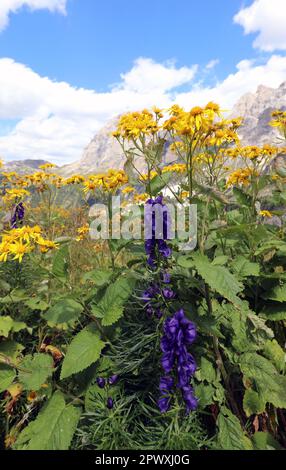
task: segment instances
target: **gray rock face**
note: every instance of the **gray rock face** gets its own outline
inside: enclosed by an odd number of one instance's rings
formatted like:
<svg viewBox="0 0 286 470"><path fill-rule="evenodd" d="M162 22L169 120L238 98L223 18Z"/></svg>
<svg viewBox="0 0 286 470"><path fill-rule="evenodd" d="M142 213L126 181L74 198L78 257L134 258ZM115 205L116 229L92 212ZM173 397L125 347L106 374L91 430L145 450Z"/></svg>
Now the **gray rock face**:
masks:
<svg viewBox="0 0 286 470"><path fill-rule="evenodd" d="M276 129L269 126L269 123L271 119L271 112L276 109L286 109L286 82L284 82L276 89L260 85L255 93L248 93L242 96L233 109L231 115L233 117L240 116L244 118L244 123L239 132L243 145L257 145L259 146L268 143L274 145L285 145L280 140Z"/></svg>

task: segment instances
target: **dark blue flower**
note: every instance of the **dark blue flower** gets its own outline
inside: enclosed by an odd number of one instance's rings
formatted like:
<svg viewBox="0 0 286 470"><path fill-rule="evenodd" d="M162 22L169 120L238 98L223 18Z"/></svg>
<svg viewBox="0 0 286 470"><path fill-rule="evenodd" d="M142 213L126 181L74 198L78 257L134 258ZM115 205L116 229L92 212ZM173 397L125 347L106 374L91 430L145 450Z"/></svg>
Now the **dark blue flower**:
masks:
<svg viewBox="0 0 286 470"><path fill-rule="evenodd" d="M118 380L119 376L116 374L112 375L110 378L109 376L108 382L110 385L114 385Z"/></svg>
<svg viewBox="0 0 286 470"><path fill-rule="evenodd" d="M20 222L21 223L23 220L25 215L25 211L24 206L22 202L21 202L17 204L14 210L14 212L11 219L11 227L13 228L17 228Z"/></svg>
<svg viewBox="0 0 286 470"><path fill-rule="evenodd" d="M158 401L158 406L162 414L168 411L170 407L171 400L170 397L161 397Z"/></svg>
<svg viewBox="0 0 286 470"><path fill-rule="evenodd" d="M98 386L103 389L105 386L106 382L104 378L98 377L96 380Z"/></svg>
<svg viewBox="0 0 286 470"><path fill-rule="evenodd" d="M108 409L112 409L114 406L114 402L112 398L110 397L108 397L107 402L107 407Z"/></svg>

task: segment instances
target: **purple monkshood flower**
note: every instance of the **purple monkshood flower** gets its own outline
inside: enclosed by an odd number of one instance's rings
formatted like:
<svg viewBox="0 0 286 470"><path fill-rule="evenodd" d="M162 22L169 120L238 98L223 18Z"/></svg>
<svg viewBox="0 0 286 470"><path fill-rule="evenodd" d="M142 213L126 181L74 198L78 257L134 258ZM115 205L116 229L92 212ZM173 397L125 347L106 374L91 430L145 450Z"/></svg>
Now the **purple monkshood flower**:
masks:
<svg viewBox="0 0 286 470"><path fill-rule="evenodd" d="M190 381L196 370L196 363L192 355L188 352L187 347L194 342L196 335L196 328L193 322L186 318L182 308L172 316L166 319L163 329L164 333L161 339L161 349L163 353L161 361L162 367L166 375L161 379L159 387L161 391L165 390L170 391L169 384L171 383L169 374L174 370L177 377L177 387L181 389L182 395L186 405L186 409L187 413L197 408L197 400L190 385ZM164 406L158 403L160 410L164 409ZM164 400L162 403L166 403Z"/></svg>
<svg viewBox="0 0 286 470"><path fill-rule="evenodd" d="M161 274L161 278L163 283L168 284L171 282L171 275L169 273L165 272L164 272L162 273Z"/></svg>
<svg viewBox="0 0 286 470"><path fill-rule="evenodd" d="M169 376L162 376L160 380L159 388L161 392L167 392L171 390L172 389L174 385L174 381L173 377Z"/></svg>
<svg viewBox="0 0 286 470"><path fill-rule="evenodd" d="M170 407L171 400L170 397L161 397L158 401L158 406L162 414L168 411Z"/></svg>
<svg viewBox="0 0 286 470"><path fill-rule="evenodd" d="M107 402L107 407L108 409L112 409L114 405L114 402L112 398L110 397L108 397Z"/></svg>
<svg viewBox="0 0 286 470"><path fill-rule="evenodd" d="M12 228L16 228L18 227L18 223L23 221L25 215L25 211L24 206L22 202L21 202L16 205L13 215L11 219L11 226Z"/></svg>
<svg viewBox="0 0 286 470"><path fill-rule="evenodd" d="M119 376L116 374L112 375L110 378L109 376L108 382L110 385L114 385L118 380Z"/></svg>
<svg viewBox="0 0 286 470"><path fill-rule="evenodd" d="M148 265L152 268L156 268L157 249L159 254L165 258L171 257L172 251L168 246L165 240L168 238L168 231L171 221L165 205L163 203L163 196L158 196L157 198L147 200L145 207L145 232L147 235L145 242L145 250L148 257L147 260ZM162 232L157 233L157 227L162 228Z"/></svg>
<svg viewBox="0 0 286 470"><path fill-rule="evenodd" d="M164 298L169 300L170 299L174 298L175 294L173 290L169 288L164 288L162 291Z"/></svg>
<svg viewBox="0 0 286 470"><path fill-rule="evenodd" d="M96 380L98 386L103 389L105 386L106 382L104 378L98 377Z"/></svg>

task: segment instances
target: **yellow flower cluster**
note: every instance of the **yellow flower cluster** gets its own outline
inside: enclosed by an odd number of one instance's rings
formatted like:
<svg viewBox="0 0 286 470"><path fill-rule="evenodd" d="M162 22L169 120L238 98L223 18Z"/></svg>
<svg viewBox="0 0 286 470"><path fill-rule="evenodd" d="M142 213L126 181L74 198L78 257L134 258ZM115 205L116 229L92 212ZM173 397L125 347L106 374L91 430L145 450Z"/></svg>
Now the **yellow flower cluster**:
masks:
<svg viewBox="0 0 286 470"><path fill-rule="evenodd" d="M176 163L171 165L166 166L162 169L162 173L170 172L179 173L185 173L186 171L186 164Z"/></svg>
<svg viewBox="0 0 286 470"><path fill-rule="evenodd" d="M18 202L22 200L31 193L24 189L11 188L13 189L7 189L4 196L3 197L3 202L7 204L8 203L13 203Z"/></svg>
<svg viewBox="0 0 286 470"><path fill-rule="evenodd" d="M146 109L140 112L134 112L128 113L122 116L119 120L117 130L112 134L116 138L121 138L129 140L136 139L141 135L153 135L159 130L158 121L162 116L161 110L155 108L154 113Z"/></svg>
<svg viewBox="0 0 286 470"><path fill-rule="evenodd" d="M226 183L228 187L242 184L242 185L246 186L250 184L252 175L253 176L257 176L257 172L255 172L255 170L249 168L245 168L243 169L239 169L231 173L228 178L227 183Z"/></svg>
<svg viewBox="0 0 286 470"><path fill-rule="evenodd" d="M118 170L110 169L107 173L92 175L85 179L84 180L83 185L84 189L83 189L86 193L93 190L99 189L107 192L111 192L115 191L127 183L128 183L128 177L123 170Z"/></svg>
<svg viewBox="0 0 286 470"><path fill-rule="evenodd" d="M286 111L278 110L276 110L272 112L272 121L269 122L270 126L279 128L279 129L285 137L286 133Z"/></svg>
<svg viewBox="0 0 286 470"><path fill-rule="evenodd" d="M259 213L259 215L263 217L264 218L270 218L272 217L272 213L270 211L266 210L261 210Z"/></svg>
<svg viewBox="0 0 286 470"><path fill-rule="evenodd" d="M6 262L11 256L13 260L17 260L21 263L24 256L32 251L38 246L43 254L49 251L49 250L57 248L57 244L49 240L45 239L42 235L42 229L38 226L31 227L29 226L23 226L23 227L14 229L7 231L2 234L2 239L0 243L0 262Z"/></svg>
<svg viewBox="0 0 286 470"><path fill-rule="evenodd" d="M79 241L84 240L89 232L89 224L85 224L77 229L78 236L76 237L76 241Z"/></svg>

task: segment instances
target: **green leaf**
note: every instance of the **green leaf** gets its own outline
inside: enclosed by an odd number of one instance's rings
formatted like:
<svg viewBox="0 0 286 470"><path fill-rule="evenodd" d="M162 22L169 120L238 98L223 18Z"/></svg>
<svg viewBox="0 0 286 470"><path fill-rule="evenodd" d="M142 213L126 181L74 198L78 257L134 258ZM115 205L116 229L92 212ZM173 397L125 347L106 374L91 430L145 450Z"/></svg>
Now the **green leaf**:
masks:
<svg viewBox="0 0 286 470"><path fill-rule="evenodd" d="M35 297L36 298L31 298L25 301L24 304L29 308L33 310L35 310L44 311L48 309L49 305L49 304L39 298Z"/></svg>
<svg viewBox="0 0 286 470"><path fill-rule="evenodd" d="M260 272L260 265L257 263L250 262L248 259L243 256L238 256L235 260L231 265L232 269L237 276L242 279L249 276L259 276Z"/></svg>
<svg viewBox="0 0 286 470"><path fill-rule="evenodd" d="M273 364L267 359L255 353L246 353L240 356L240 368L244 375L244 378L251 382L260 396L266 403L270 403L279 408L286 408L286 377L279 374Z"/></svg>
<svg viewBox="0 0 286 470"><path fill-rule="evenodd" d="M251 203L251 197L247 194L240 188L236 187L233 188L233 193L238 203L245 206L249 206Z"/></svg>
<svg viewBox="0 0 286 470"><path fill-rule="evenodd" d="M135 284L135 279L131 277L125 277L121 276L112 284L108 286L103 297L98 304L92 306L92 310L93 314L102 319L102 326L109 326L113 324L119 320L123 314L124 309L124 305L129 298L134 288Z"/></svg>
<svg viewBox="0 0 286 470"><path fill-rule="evenodd" d="M19 373L18 377L19 381L23 384L24 389L29 390L37 391L53 373L53 360L51 356L47 354L37 353L33 355L28 355L24 357L19 366Z"/></svg>
<svg viewBox="0 0 286 470"><path fill-rule="evenodd" d="M228 269L222 266L213 266L207 257L198 252L197 252L192 255L193 262L198 273L211 288L219 294L233 303L237 305L241 305L241 301L236 295L243 290L243 285L232 275Z"/></svg>
<svg viewBox="0 0 286 470"><path fill-rule="evenodd" d="M56 252L53 259L52 274L57 278L63 281L67 279L68 274L69 260L69 245L65 244Z"/></svg>
<svg viewBox="0 0 286 470"><path fill-rule="evenodd" d="M80 409L70 405L66 405L63 394L57 390L40 412L36 419L27 426L20 434L14 446L15 450L68 450L81 413Z"/></svg>
<svg viewBox="0 0 286 470"><path fill-rule="evenodd" d="M264 298L276 301L277 302L286 302L286 284L284 284L280 286L279 285L275 286L270 293L266 293L263 297Z"/></svg>
<svg viewBox="0 0 286 470"><path fill-rule="evenodd" d="M0 364L0 393L6 390L12 383L16 376L15 370L12 368L4 364Z"/></svg>
<svg viewBox="0 0 286 470"><path fill-rule="evenodd" d="M166 172L161 175L158 175L153 178L150 182L150 189L153 196L156 196L169 182L172 176L172 172Z"/></svg>
<svg viewBox="0 0 286 470"><path fill-rule="evenodd" d="M195 395L197 398L199 402L199 407L202 409L214 403L215 399L214 397L215 393L215 389L211 384L207 384L201 383L195 386Z"/></svg>
<svg viewBox="0 0 286 470"><path fill-rule="evenodd" d="M53 327L55 326L60 329L67 329L67 327L74 324L79 317L83 310L83 306L81 304L70 298L66 298L59 301L48 310L43 316L43 317L47 322L49 326Z"/></svg>
<svg viewBox="0 0 286 470"><path fill-rule="evenodd" d="M203 356L201 359L200 370L200 374L201 380L205 380L210 383L211 383L215 382L216 378L216 371L212 363L205 358Z"/></svg>
<svg viewBox="0 0 286 470"><path fill-rule="evenodd" d="M10 360L14 362L17 362L21 354L21 352L24 348L24 346L14 341L8 340L10 341L4 341L0 343L0 362L4 362L4 358L8 358Z"/></svg>
<svg viewBox="0 0 286 470"><path fill-rule="evenodd" d="M13 323L13 319L9 316L4 316L0 317L0 336L4 336L4 337L8 338L9 334L10 330L11 331Z"/></svg>
<svg viewBox="0 0 286 470"><path fill-rule="evenodd" d="M255 391L251 389L247 389L245 392L243 400L243 407L247 417L251 416L253 414L259 414L265 411L265 400Z"/></svg>
<svg viewBox="0 0 286 470"><path fill-rule="evenodd" d="M8 338L10 332L18 332L22 330L27 328L27 327L26 323L22 322L15 321L9 316L1 316L0 319L0 336L4 336L4 337Z"/></svg>
<svg viewBox="0 0 286 470"><path fill-rule="evenodd" d="M241 427L240 423L237 417L230 412L226 407L222 407L218 417L217 424L219 429L218 438L218 442L221 449L226 450L251 450L252 446L251 441L245 436L244 432Z"/></svg>
<svg viewBox="0 0 286 470"><path fill-rule="evenodd" d="M273 437L270 433L266 432L255 432L253 436L252 435L252 440L254 447L255 450L284 450L280 445Z"/></svg>
<svg viewBox="0 0 286 470"><path fill-rule="evenodd" d="M91 280L92 282L96 284L96 286L101 287L109 283L110 279L112 275L112 271L108 270L100 270L96 269L86 273L83 277L83 281Z"/></svg>
<svg viewBox="0 0 286 470"><path fill-rule="evenodd" d="M271 340L273 341L267 340L265 343L264 347L264 351L263 351L266 357L275 365L276 369L280 372L284 371L285 367L286 356L285 353L281 347L275 339Z"/></svg>
<svg viewBox="0 0 286 470"><path fill-rule="evenodd" d="M280 304L276 304L266 305L262 311L260 315L267 319L267 320L274 321L286 320L286 303L282 303Z"/></svg>
<svg viewBox="0 0 286 470"><path fill-rule="evenodd" d="M101 352L105 345L105 344L100 338L100 336L94 324L90 324L76 335L68 347L67 352L62 365L61 375L61 379L64 379L85 369L99 359Z"/></svg>

